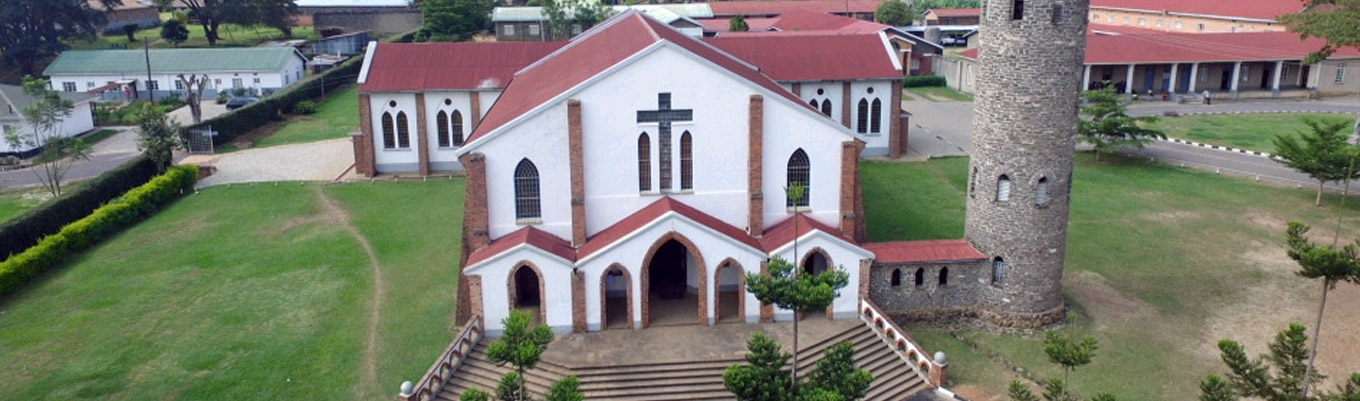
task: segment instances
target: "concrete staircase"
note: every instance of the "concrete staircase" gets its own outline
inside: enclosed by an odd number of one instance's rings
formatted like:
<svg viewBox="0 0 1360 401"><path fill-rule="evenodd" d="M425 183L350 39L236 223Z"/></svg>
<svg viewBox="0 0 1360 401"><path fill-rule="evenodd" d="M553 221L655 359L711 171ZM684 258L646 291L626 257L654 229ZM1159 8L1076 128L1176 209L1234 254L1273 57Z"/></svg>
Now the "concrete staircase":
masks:
<svg viewBox="0 0 1360 401"><path fill-rule="evenodd" d="M638 365L604 365L568 367L545 361L526 374L531 392L541 398L551 383L567 375L576 375L581 381L581 389L589 401L666 401L697 400L733 400L732 395L723 387L722 376L727 367L745 361L739 358L695 361L662 362ZM930 385L866 325L857 326L822 341L804 346L800 358L800 375L811 371L829 346L842 341L849 341L855 346L857 363L860 368L869 370L875 377L864 400L881 401L901 401ZM457 400L460 393L471 387L492 392L502 375L510 370L505 367L499 367L487 360L485 351L488 340L477 346L437 396L441 400Z"/></svg>

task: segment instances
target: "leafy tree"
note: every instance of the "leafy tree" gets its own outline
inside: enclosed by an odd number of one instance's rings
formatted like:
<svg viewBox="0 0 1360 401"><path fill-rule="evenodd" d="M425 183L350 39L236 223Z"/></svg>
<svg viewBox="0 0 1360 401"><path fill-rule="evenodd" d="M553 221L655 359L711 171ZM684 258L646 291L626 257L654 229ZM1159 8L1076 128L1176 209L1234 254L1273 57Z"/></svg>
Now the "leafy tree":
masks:
<svg viewBox="0 0 1360 401"><path fill-rule="evenodd" d="M185 89L186 93L185 102L190 108L191 115L194 123L201 123L202 115L202 109L201 105L202 97L202 93L207 83L208 77L206 73L201 76L194 74L189 74L187 78L184 74L178 74L177 78Z"/></svg>
<svg viewBox="0 0 1360 401"><path fill-rule="evenodd" d="M170 121L167 115L158 111L153 107L147 107L140 110L138 117L139 137L137 141L138 148L154 161L158 171L163 172L170 164L173 150L183 148L186 143L181 134L182 129L177 123Z"/></svg>
<svg viewBox="0 0 1360 401"><path fill-rule="evenodd" d="M734 32L744 32L749 31L749 26L745 20L745 15L736 15L730 19L729 24L729 31Z"/></svg>
<svg viewBox="0 0 1360 401"><path fill-rule="evenodd" d="M900 1L885 1L879 4L874 14L874 18L876 22L892 26L897 26L910 25L913 20L912 10L911 6L904 2Z"/></svg>
<svg viewBox="0 0 1360 401"><path fill-rule="evenodd" d="M172 19L164 22L162 25L160 34L161 38L171 43L176 47L181 43L185 41L189 38L189 30L182 23L177 20Z"/></svg>
<svg viewBox="0 0 1360 401"><path fill-rule="evenodd" d="M528 400L527 388L523 377L526 370L534 368L538 362L548 343L553 340L553 333L546 325L531 326L531 315L524 311L514 311L502 321L504 328L502 336L488 346L486 353L491 362L503 366L507 364L514 366L514 371L505 376L496 390L499 398L504 401L521 401Z"/></svg>
<svg viewBox="0 0 1360 401"><path fill-rule="evenodd" d="M841 342L834 345L827 350L823 359L817 362L815 371L811 374L810 379L799 394L808 394L808 391L823 391L833 394L837 400L852 401L863 399L874 377L870 372L856 368L854 356L854 346L849 342Z"/></svg>
<svg viewBox="0 0 1360 401"><path fill-rule="evenodd" d="M1141 117L1128 116L1126 106L1121 102L1121 98L1113 86L1108 85L1101 89L1086 91L1082 94L1088 104L1081 108L1081 113L1089 118L1079 121L1078 132L1080 141L1093 144L1098 162L1102 153L1111 153L1123 147L1133 147L1142 148L1147 143L1157 139L1164 139L1165 135L1161 131L1144 128L1138 123L1155 122L1158 118L1149 116Z"/></svg>
<svg viewBox="0 0 1360 401"><path fill-rule="evenodd" d="M569 39L573 34L574 26L579 26L583 31L617 14L612 7L597 0L541 0L544 14L548 20L550 28L548 33L552 39L562 40Z"/></svg>
<svg viewBox="0 0 1360 401"><path fill-rule="evenodd" d="M723 378L725 388L736 396L739 401L788 401L792 394L792 381L786 367L792 355L781 350L779 345L770 337L758 332L748 340L747 345L750 352L745 356L747 365L735 365L728 367L724 373Z"/></svg>
<svg viewBox="0 0 1360 401"><path fill-rule="evenodd" d="M1046 401L1076 401L1080 399L1068 391L1069 384L1068 375L1077 368L1091 363L1098 346L1097 339L1090 337L1078 338L1051 330L1045 333L1044 350L1051 362L1063 367L1063 378L1051 378L1041 383L1044 393L1042 398ZM1017 380L1011 382L1008 388L1008 395L1012 401L1038 401L1039 397L1035 396L1028 386ZM1092 401L1116 401L1116 397L1107 393L1099 393L1091 398Z"/></svg>
<svg viewBox="0 0 1360 401"><path fill-rule="evenodd" d="M490 14L495 2L491 0L425 0L420 5L423 17L423 25L416 35L416 40L424 42L448 42L466 40L476 33L490 27Z"/></svg>
<svg viewBox="0 0 1360 401"><path fill-rule="evenodd" d="M1290 30L1299 34L1304 38L1317 37L1326 40L1324 47L1311 54L1304 60L1304 64L1312 64L1328 58L1339 48L1360 46L1360 26L1354 23L1360 20L1360 0L1303 0L1309 9L1305 12L1283 15L1276 18L1282 23L1286 24Z"/></svg>
<svg viewBox="0 0 1360 401"><path fill-rule="evenodd" d="M576 376L568 376L556 382L550 387L545 401L584 401L584 395L579 391L580 381Z"/></svg>
<svg viewBox="0 0 1360 401"><path fill-rule="evenodd" d="M41 168L32 169L49 193L56 197L62 194L62 181L73 163L78 160L88 159L91 151L90 145L82 140L62 135L61 128L63 120L72 114L74 105L71 101L61 97L59 92L49 88L46 80L26 75L23 79L22 88L24 95L32 99L31 103L20 110L20 114L28 124L31 130L21 130L11 127L4 134L5 139L11 148L26 148L43 147L42 153L37 162Z"/></svg>
<svg viewBox="0 0 1360 401"><path fill-rule="evenodd" d="M0 0L0 55L6 63L17 64L24 75L36 74L35 65L39 60L55 55L68 48L64 40L76 38L88 38L96 36L104 26L106 19L103 10L95 8L86 0ZM101 0L100 4L107 8L118 4L120 0Z"/></svg>
<svg viewBox="0 0 1360 401"><path fill-rule="evenodd" d="M297 10L295 3L291 0L182 0L182 4L189 9L191 14L198 18L210 46L215 46L220 37L219 28L222 23L230 23L242 25L266 25L283 30L286 36L290 34L290 28L287 18Z"/></svg>
<svg viewBox="0 0 1360 401"><path fill-rule="evenodd" d="M137 24L128 24L121 27L127 38L129 43L136 42L135 33L138 31L139 27Z"/></svg>
<svg viewBox="0 0 1360 401"><path fill-rule="evenodd" d="M1323 314L1325 310L1328 292L1335 288L1338 282L1349 281L1360 283L1360 259L1357 259L1357 246L1360 246L1360 238L1355 244L1342 247L1314 245L1306 236L1311 227L1298 222L1290 222L1287 229L1288 256L1301 266L1297 274L1303 277L1313 279L1321 278L1323 282L1322 297L1316 321L1312 351L1308 357L1308 365L1304 374L1304 383L1312 383L1308 378L1312 374L1318 339L1320 335ZM1306 396L1309 385L1304 384L1302 394ZM1336 235L1340 235L1339 230Z"/></svg>
<svg viewBox="0 0 1360 401"><path fill-rule="evenodd" d="M1291 168L1308 175L1319 182L1315 205L1320 206L1325 182L1340 180L1347 177L1349 159L1347 139L1350 134L1346 132L1350 124L1342 120L1329 120L1303 119L1310 129L1306 132L1300 132L1295 136L1276 135L1273 139L1276 151L1277 161Z"/></svg>

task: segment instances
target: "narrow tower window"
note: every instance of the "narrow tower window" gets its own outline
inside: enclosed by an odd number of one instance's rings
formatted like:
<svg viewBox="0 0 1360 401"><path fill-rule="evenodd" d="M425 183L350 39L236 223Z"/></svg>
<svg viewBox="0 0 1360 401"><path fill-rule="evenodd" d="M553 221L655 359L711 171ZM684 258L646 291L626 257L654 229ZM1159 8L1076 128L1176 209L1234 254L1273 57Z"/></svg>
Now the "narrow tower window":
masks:
<svg viewBox="0 0 1360 401"><path fill-rule="evenodd" d="M651 183L652 181L650 172L651 168L650 157L650 138L644 131L638 138L638 155L638 166L639 190L644 192L651 190Z"/></svg>
<svg viewBox="0 0 1360 401"><path fill-rule="evenodd" d="M681 190L692 190L693 183L692 160L692 135L686 130L682 135L680 141L680 175L680 186Z"/></svg>
<svg viewBox="0 0 1360 401"><path fill-rule="evenodd" d="M1055 25L1060 24L1063 17L1064 7L1063 3L1058 2L1054 4L1053 3L1052 8L1051 23ZM1157 20L1157 25L1159 28L1162 24L1162 20Z"/></svg>
<svg viewBox="0 0 1360 401"><path fill-rule="evenodd" d="M382 130L382 140L384 149L390 149L395 148L395 138L393 118L390 112L384 112L381 118Z"/></svg>
<svg viewBox="0 0 1360 401"><path fill-rule="evenodd" d="M948 284L949 271L947 267L942 267L939 273L938 281L938 285L943 286Z"/></svg>
<svg viewBox="0 0 1360 401"><path fill-rule="evenodd" d="M455 110L452 114L452 142L453 146L462 146L464 142L463 119L460 111Z"/></svg>
<svg viewBox="0 0 1360 401"><path fill-rule="evenodd" d="M821 108L821 112L825 115L829 117L832 115L832 102L829 100L822 102Z"/></svg>
<svg viewBox="0 0 1360 401"><path fill-rule="evenodd" d="M871 119L870 126L871 124L870 132L875 133L881 133L882 102L878 99L872 101L871 112Z"/></svg>
<svg viewBox="0 0 1360 401"><path fill-rule="evenodd" d="M514 173L514 187L516 203L516 219L541 219L539 175L538 171L533 163L527 159L521 159Z"/></svg>
<svg viewBox="0 0 1360 401"><path fill-rule="evenodd" d="M410 140L408 119L406 113L402 112L398 112L396 120L397 124L397 144L399 148L405 149L410 147Z"/></svg>
<svg viewBox="0 0 1360 401"><path fill-rule="evenodd" d="M790 157L787 164L787 183L788 187L801 186L804 190L801 199L796 200L786 195L786 206L792 208L809 206L810 190L810 163L807 154L801 149L797 149Z"/></svg>
<svg viewBox="0 0 1360 401"><path fill-rule="evenodd" d="M892 287L897 287L901 285L901 269L894 269L891 274L891 278L890 282Z"/></svg>
<svg viewBox="0 0 1360 401"><path fill-rule="evenodd" d="M997 184L997 188L996 201L1004 202L1009 200L1010 196L1010 181L1007 175L1001 175L998 180Z"/></svg>
<svg viewBox="0 0 1360 401"><path fill-rule="evenodd" d="M862 98L858 103L857 124L857 133L866 133L868 129L868 124L869 104L867 100Z"/></svg>
<svg viewBox="0 0 1360 401"><path fill-rule="evenodd" d="M914 274L914 285L918 287L924 285L924 275L925 271L924 268L918 268Z"/></svg>
<svg viewBox="0 0 1360 401"><path fill-rule="evenodd" d="M1004 281L1006 273L1006 266L1004 261L1001 257L997 257L993 259L992 268L992 283L1000 283Z"/></svg>
<svg viewBox="0 0 1360 401"><path fill-rule="evenodd" d="M1011 20L1019 20L1023 19L1024 15L1024 0L1014 0L1012 11Z"/></svg>
<svg viewBox="0 0 1360 401"><path fill-rule="evenodd" d="M1048 182L1046 177L1041 177L1037 183L1035 194L1035 203L1038 205L1045 205L1049 202L1048 189Z"/></svg>
<svg viewBox="0 0 1360 401"><path fill-rule="evenodd" d="M439 147L444 148L450 146L450 137L448 115L446 112L441 110L436 114L437 136L437 142Z"/></svg>

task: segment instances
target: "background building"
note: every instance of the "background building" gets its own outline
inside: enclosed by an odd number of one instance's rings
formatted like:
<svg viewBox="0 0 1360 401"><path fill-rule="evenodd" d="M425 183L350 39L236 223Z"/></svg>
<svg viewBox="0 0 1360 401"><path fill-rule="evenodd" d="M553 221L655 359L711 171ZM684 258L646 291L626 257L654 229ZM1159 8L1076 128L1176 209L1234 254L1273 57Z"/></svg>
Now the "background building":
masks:
<svg viewBox="0 0 1360 401"><path fill-rule="evenodd" d="M294 17L296 25L313 26L317 28L338 27L343 28L346 32L363 31L367 30L382 34L391 34L407 32L418 28L423 24L421 11L412 0L295 0L299 13Z"/></svg>
<svg viewBox="0 0 1360 401"><path fill-rule="evenodd" d="M0 134L16 128L19 132L32 132L32 127L21 115L22 109L32 103L31 98L25 94L20 86L0 84ZM93 130L92 96L84 93L61 93L62 97L73 102L74 108L71 115L63 119L56 135L67 137L79 135ZM32 147L16 148L9 146L8 141L0 140L0 157L10 156L29 157L41 151L41 147Z"/></svg>
<svg viewBox="0 0 1360 401"><path fill-rule="evenodd" d="M149 50L150 70L148 74L147 54L142 50L115 50L69 51L63 53L48 66L43 75L50 76L50 83L53 89L66 92L106 91L116 85L118 94L124 88L129 89L124 94L139 98L146 96L149 89L159 97L175 92L184 93L184 88L177 78L178 74L206 74L210 77L203 95L211 97L222 90L243 89L257 94L266 95L296 83L305 76L306 57L293 47L255 47L247 48L155 49Z"/></svg>
<svg viewBox="0 0 1360 401"><path fill-rule="evenodd" d="M158 7L146 0L123 0L111 9L105 8L104 4L97 0L90 0L89 4L92 9L105 11L107 23L102 31L109 34L121 33L124 26L135 25L141 28L157 27L161 22Z"/></svg>
<svg viewBox="0 0 1360 401"><path fill-rule="evenodd" d="M1280 15L1297 13L1304 10L1304 4L1297 0L1241 0L1219 1L1145 0L1092 0L1089 15L1090 24L1129 26L1171 32L1215 33L1284 31L1288 28L1279 24L1274 19Z"/></svg>

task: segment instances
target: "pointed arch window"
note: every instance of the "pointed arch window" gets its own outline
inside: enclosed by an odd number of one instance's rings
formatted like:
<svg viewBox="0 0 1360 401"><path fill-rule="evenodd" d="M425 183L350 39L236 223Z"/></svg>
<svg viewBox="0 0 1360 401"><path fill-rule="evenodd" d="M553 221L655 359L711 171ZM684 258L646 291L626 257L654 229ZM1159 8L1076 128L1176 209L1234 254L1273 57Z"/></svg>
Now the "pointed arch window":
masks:
<svg viewBox="0 0 1360 401"><path fill-rule="evenodd" d="M815 109L819 109L820 105L819 101L815 99L814 99L809 102L809 104Z"/></svg>
<svg viewBox="0 0 1360 401"><path fill-rule="evenodd" d="M938 280L938 285L943 286L948 284L949 270L947 267L942 267L939 273Z"/></svg>
<svg viewBox="0 0 1360 401"><path fill-rule="evenodd" d="M832 115L832 102L829 100L826 101L821 104L821 112L825 115L829 117Z"/></svg>
<svg viewBox="0 0 1360 401"><path fill-rule="evenodd" d="M396 147L394 124L392 114L389 112L384 112L381 118L383 149L392 149Z"/></svg>
<svg viewBox="0 0 1360 401"><path fill-rule="evenodd" d="M925 277L925 272L924 268L918 268L914 274L914 285L919 287L923 285Z"/></svg>
<svg viewBox="0 0 1360 401"><path fill-rule="evenodd" d="M397 147L405 149L410 147L410 137L408 119L406 113L399 111L396 117L397 129Z"/></svg>
<svg viewBox="0 0 1360 401"><path fill-rule="evenodd" d="M1006 264L1002 257L995 257L992 263L992 283L1000 283L1005 280L1006 272Z"/></svg>
<svg viewBox="0 0 1360 401"><path fill-rule="evenodd" d="M452 136L451 141L454 146L462 146L464 143L463 117L460 111L455 110L452 114Z"/></svg>
<svg viewBox="0 0 1360 401"><path fill-rule="evenodd" d="M1049 202L1048 185L1048 181L1046 177L1041 177L1037 183L1035 193L1035 203L1038 205L1045 205Z"/></svg>
<svg viewBox="0 0 1360 401"><path fill-rule="evenodd" d="M801 186L804 190L801 199L794 199L786 195L786 206L792 208L809 206L810 191L810 161L805 151L800 148L792 154L787 163L787 185L790 189L795 186Z"/></svg>
<svg viewBox="0 0 1360 401"><path fill-rule="evenodd" d="M871 126L870 131L873 133L881 133L882 117L882 102L878 99L874 99L871 108L871 120L870 124Z"/></svg>
<svg viewBox="0 0 1360 401"><path fill-rule="evenodd" d="M514 188L516 204L516 220L535 219L541 219L539 174L535 165L526 158L519 162L514 173Z"/></svg>
<svg viewBox="0 0 1360 401"><path fill-rule="evenodd" d="M692 136L689 131L684 131L680 139L680 190L692 190L693 184L692 141Z"/></svg>
<svg viewBox="0 0 1360 401"><path fill-rule="evenodd" d="M1002 174L998 179L997 186L996 201L1005 202L1009 200L1010 196L1011 183L1007 175Z"/></svg>
<svg viewBox="0 0 1360 401"><path fill-rule="evenodd" d="M644 132L639 135L638 140L637 147L639 190L643 192L650 191L652 187L650 151L650 139L648 134Z"/></svg>
<svg viewBox="0 0 1360 401"><path fill-rule="evenodd" d="M857 133L865 133L868 131L869 103L866 99L862 98L858 103L857 124Z"/></svg>
<svg viewBox="0 0 1360 401"><path fill-rule="evenodd" d="M901 285L901 269L894 269L891 274L890 283L892 287L896 287Z"/></svg>
<svg viewBox="0 0 1360 401"><path fill-rule="evenodd" d="M451 143L450 136L449 118L447 112L441 110L436 114L437 136L437 143L439 147L444 148L450 147Z"/></svg>

